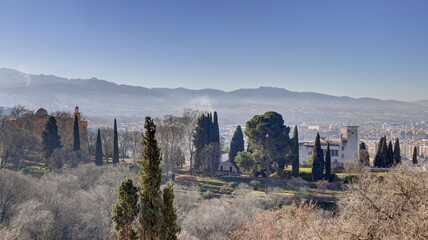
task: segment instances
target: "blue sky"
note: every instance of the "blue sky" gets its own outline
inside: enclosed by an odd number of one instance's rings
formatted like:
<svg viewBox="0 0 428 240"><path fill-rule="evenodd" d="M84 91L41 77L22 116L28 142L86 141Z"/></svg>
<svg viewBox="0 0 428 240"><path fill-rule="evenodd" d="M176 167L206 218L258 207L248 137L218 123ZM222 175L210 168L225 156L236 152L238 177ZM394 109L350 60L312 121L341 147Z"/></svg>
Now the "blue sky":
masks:
<svg viewBox="0 0 428 240"><path fill-rule="evenodd" d="M193 89L212 88L227 90L265 86L281 87L294 91L314 91L338 96L371 97L411 101L428 98L428 1L363 0L311 1L306 0L286 1L217 0L213 1L194 0L153 1L37 0L1 0L0 5L0 67L8 67L35 74L51 74L71 78L86 78L95 77L119 83L149 87L185 87Z"/></svg>

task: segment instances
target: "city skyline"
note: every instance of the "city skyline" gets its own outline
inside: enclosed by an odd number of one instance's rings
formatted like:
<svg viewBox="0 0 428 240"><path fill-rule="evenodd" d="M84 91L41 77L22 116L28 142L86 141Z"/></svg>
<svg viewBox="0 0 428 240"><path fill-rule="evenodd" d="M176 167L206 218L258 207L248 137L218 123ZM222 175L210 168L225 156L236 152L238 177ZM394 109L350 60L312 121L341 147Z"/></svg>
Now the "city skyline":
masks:
<svg viewBox="0 0 428 240"><path fill-rule="evenodd" d="M424 26L428 19L425 13L428 3L421 1L361 1L355 2L333 1L326 2L252 1L220 1L212 2L190 1L183 2L169 1L162 2L130 1L126 4L110 1L47 1L43 2L6 0L0 3L0 27L4 29L0 43L0 67L12 68L26 73L54 75L69 78L96 78L133 86L200 89L213 88L228 91L242 88L277 87L299 92L317 92L336 96L365 97L411 101L427 99L425 90L428 86L428 32Z"/></svg>

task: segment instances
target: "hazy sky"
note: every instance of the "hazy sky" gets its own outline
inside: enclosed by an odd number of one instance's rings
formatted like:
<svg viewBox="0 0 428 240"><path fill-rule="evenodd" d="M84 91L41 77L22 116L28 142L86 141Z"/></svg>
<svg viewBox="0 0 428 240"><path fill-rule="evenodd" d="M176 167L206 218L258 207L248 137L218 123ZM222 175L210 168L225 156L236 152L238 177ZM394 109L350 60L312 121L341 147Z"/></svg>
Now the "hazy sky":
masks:
<svg viewBox="0 0 428 240"><path fill-rule="evenodd" d="M366 0L308 1L304 0L286 1L217 0L213 1L195 0L148 1L66 0L0 0L0 67L8 67L35 74L45 73L72 78L86 78L95 77L119 83L149 87L159 87L216 88L226 90L264 86L280 87L295 91L312 91L340 96L375 97L384 99L413 100L428 99L428 1L424 0Z"/></svg>

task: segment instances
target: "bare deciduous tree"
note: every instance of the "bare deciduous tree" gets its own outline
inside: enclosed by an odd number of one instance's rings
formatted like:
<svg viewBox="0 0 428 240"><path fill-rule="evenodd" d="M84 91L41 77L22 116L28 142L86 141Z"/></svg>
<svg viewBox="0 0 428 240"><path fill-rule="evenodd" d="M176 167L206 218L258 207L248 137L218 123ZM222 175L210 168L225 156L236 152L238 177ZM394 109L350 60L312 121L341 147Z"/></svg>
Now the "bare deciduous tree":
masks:
<svg viewBox="0 0 428 240"><path fill-rule="evenodd" d="M102 144L104 152L105 158L107 163L109 158L109 153L113 152L112 151L113 145L113 135L114 137L113 129L111 128L101 128L101 132Z"/></svg>

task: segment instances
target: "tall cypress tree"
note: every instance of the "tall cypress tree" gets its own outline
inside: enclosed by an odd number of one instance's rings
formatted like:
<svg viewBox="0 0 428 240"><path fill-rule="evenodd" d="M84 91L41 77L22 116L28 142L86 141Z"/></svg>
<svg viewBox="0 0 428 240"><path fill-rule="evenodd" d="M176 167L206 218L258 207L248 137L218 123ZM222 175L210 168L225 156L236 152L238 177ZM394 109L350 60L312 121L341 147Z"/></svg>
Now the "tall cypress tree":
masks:
<svg viewBox="0 0 428 240"><path fill-rule="evenodd" d="M235 162L235 158L238 152L244 152L244 138L242 130L240 125L239 124L236 128L236 129L231 140L229 154L228 153L229 159L232 164L238 171L239 173L239 169Z"/></svg>
<svg viewBox="0 0 428 240"><path fill-rule="evenodd" d="M177 225L177 219L176 210L173 205L174 198L174 194L173 187L172 183L169 183L163 190L163 194L162 217L163 217L162 230L159 239L162 240L175 240L177 239L177 235L180 231L180 229Z"/></svg>
<svg viewBox="0 0 428 240"><path fill-rule="evenodd" d="M111 219L115 222L115 229L117 232L117 236L119 240L130 240L137 239L137 235L133 225L134 220L138 213L138 189L133 185L133 181L131 179L127 179L121 183L118 190L118 199L116 203L113 207L111 215Z"/></svg>
<svg viewBox="0 0 428 240"><path fill-rule="evenodd" d="M213 142L216 143L220 144L220 135L218 119L217 113L218 112L214 111L212 128L213 136Z"/></svg>
<svg viewBox="0 0 428 240"><path fill-rule="evenodd" d="M76 113L74 121L73 136L73 150L76 151L80 151L81 149L80 137L79 120L77 115Z"/></svg>
<svg viewBox="0 0 428 240"><path fill-rule="evenodd" d="M193 142L195 147L194 164L194 169L200 170L201 166L202 166L202 162L204 155L204 149L208 142L207 137L208 137L206 119L207 121L207 117L203 114L197 119L197 122L194 133L193 138Z"/></svg>
<svg viewBox="0 0 428 240"><path fill-rule="evenodd" d="M360 158L360 162L361 166L370 166L370 157L368 151L364 142L361 142L359 148Z"/></svg>
<svg viewBox="0 0 428 240"><path fill-rule="evenodd" d="M382 167L380 168L386 167L387 160L387 156L388 148L386 141L386 136L383 137L382 136L379 142L377 153L375 157L375 160L374 165L377 167Z"/></svg>
<svg viewBox="0 0 428 240"><path fill-rule="evenodd" d="M414 164L418 164L417 153L417 147L415 146L413 150L412 159L412 163Z"/></svg>
<svg viewBox="0 0 428 240"><path fill-rule="evenodd" d="M294 128L293 138L292 140L292 144L291 144L293 149L292 154L293 157L292 162L292 174L294 177L298 177L299 175L299 169L300 165L299 160L299 146L298 133L297 124Z"/></svg>
<svg viewBox="0 0 428 240"><path fill-rule="evenodd" d="M101 137L101 133L100 129L98 129L97 136L96 144L95 159L95 164L99 166L102 165L103 165L102 155L102 146Z"/></svg>
<svg viewBox="0 0 428 240"><path fill-rule="evenodd" d="M331 172L331 156L330 147L330 143L328 143L327 148L325 160L325 176L327 180L330 180Z"/></svg>
<svg viewBox="0 0 428 240"><path fill-rule="evenodd" d="M211 161L212 170L210 171L213 172L218 171L219 167L219 162L221 157L220 140L220 135L218 119L217 112L215 111L213 115L212 130L212 134L213 134L211 143L213 147L213 158L209 161Z"/></svg>
<svg viewBox="0 0 428 240"><path fill-rule="evenodd" d="M113 164L119 163L119 153L118 140L117 123L116 119L114 119L114 134L113 151L113 158L112 160Z"/></svg>
<svg viewBox="0 0 428 240"><path fill-rule="evenodd" d="M389 141L387 149L386 166L387 167L392 167L394 164L394 158L392 142L390 141Z"/></svg>
<svg viewBox="0 0 428 240"><path fill-rule="evenodd" d="M141 190L140 199L141 209L139 214L140 234L140 239L151 240L158 239L162 230L162 214L161 210L162 206L162 200L160 188L162 175L160 166L161 158L160 148L159 148L155 137L156 131L156 127L153 120L149 117L145 117L145 133L143 137L143 160L141 161L142 167L142 172L140 175L140 180Z"/></svg>
<svg viewBox="0 0 428 240"><path fill-rule="evenodd" d="M397 137L395 142L394 149L394 165L397 165L401 163L401 153L399 140Z"/></svg>
<svg viewBox="0 0 428 240"><path fill-rule="evenodd" d="M58 133L58 128L56 119L52 116L50 116L47 123L46 124L43 132L42 133L42 140L43 150L45 158L50 158L55 149L57 149L61 148L61 141L60 137Z"/></svg>
<svg viewBox="0 0 428 240"><path fill-rule="evenodd" d="M316 137L312 155L313 160L312 171L312 175L313 181L318 181L323 179L324 171L324 160L323 151L321 147L321 144L319 132L318 132Z"/></svg>

